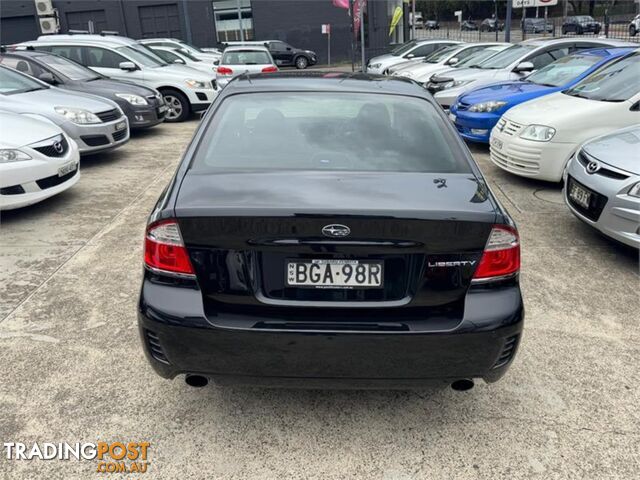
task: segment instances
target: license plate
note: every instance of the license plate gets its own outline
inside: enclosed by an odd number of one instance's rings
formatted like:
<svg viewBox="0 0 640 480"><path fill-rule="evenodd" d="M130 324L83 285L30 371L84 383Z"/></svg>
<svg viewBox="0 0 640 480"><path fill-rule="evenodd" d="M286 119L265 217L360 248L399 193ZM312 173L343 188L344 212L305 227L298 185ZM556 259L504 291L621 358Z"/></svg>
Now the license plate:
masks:
<svg viewBox="0 0 640 480"><path fill-rule="evenodd" d="M491 138L490 142L491 146L492 147L496 149L501 150L503 146L503 142L500 140L496 138Z"/></svg>
<svg viewBox="0 0 640 480"><path fill-rule="evenodd" d="M163 113L167 111L168 109L169 108L165 105L163 105L159 107L158 110L159 113Z"/></svg>
<svg viewBox="0 0 640 480"><path fill-rule="evenodd" d="M589 209L591 197L591 192L588 191L575 183L572 183L570 189L569 195L571 199L584 208Z"/></svg>
<svg viewBox="0 0 640 480"><path fill-rule="evenodd" d="M383 288L383 263L379 261L337 260L308 260L306 261L288 261L286 271L286 285L305 288Z"/></svg>
<svg viewBox="0 0 640 480"><path fill-rule="evenodd" d="M118 131L126 129L126 122L124 121L120 122L118 122L115 126L115 130Z"/></svg>
<svg viewBox="0 0 640 480"><path fill-rule="evenodd" d="M449 113L449 118L452 123L455 123L456 119L456 115L455 115L451 113Z"/></svg>
<svg viewBox="0 0 640 480"><path fill-rule="evenodd" d="M58 176L61 177L75 170L76 168L76 164L75 162L71 162L69 163L64 165L58 169Z"/></svg>

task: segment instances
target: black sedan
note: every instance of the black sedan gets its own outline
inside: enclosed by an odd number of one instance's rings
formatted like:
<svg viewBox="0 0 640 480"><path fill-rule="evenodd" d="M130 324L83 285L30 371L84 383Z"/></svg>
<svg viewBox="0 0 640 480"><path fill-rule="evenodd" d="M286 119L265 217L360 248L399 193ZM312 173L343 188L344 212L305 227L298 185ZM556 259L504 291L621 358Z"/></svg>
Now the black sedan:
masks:
<svg viewBox="0 0 640 480"><path fill-rule="evenodd" d="M30 50L16 50L0 54L0 64L10 67L39 79L60 88L92 94L109 99L117 103L128 118L130 129L139 129L151 127L163 122L167 109L161 94L152 89L134 83L110 79L67 58L46 52Z"/></svg>
<svg viewBox="0 0 640 480"><path fill-rule="evenodd" d="M371 387L409 387L444 382L458 389L471 388L476 377L492 383L502 377L512 362L520 340L524 313L519 283L520 253L518 231L508 214L492 194L463 141L431 96L417 84L393 77L319 72L240 76L228 84L206 113L173 178L152 212L146 228L143 279L139 303L139 326L145 352L157 374L170 379L184 373L188 384L201 387L210 379L223 384Z"/></svg>

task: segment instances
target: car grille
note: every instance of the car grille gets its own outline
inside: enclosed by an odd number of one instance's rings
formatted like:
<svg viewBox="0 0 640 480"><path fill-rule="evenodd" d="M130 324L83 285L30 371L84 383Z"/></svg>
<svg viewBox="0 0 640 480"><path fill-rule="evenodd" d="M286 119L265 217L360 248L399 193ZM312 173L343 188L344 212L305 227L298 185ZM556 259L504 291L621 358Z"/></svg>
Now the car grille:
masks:
<svg viewBox="0 0 640 480"><path fill-rule="evenodd" d="M514 356L518 343L519 335L515 335L507 338L499 356L492 368L498 368L503 366L510 362Z"/></svg>
<svg viewBox="0 0 640 480"><path fill-rule="evenodd" d="M43 145L44 142L39 142L37 145L39 146L32 146L33 149L39 152L48 157L61 157L65 155L68 151L69 145L66 139L62 134L58 136L53 138L48 145ZM56 144L60 144L57 150L55 147Z"/></svg>
<svg viewBox="0 0 640 480"><path fill-rule="evenodd" d="M145 339L150 353L153 358L160 362L168 365L170 363L165 353L161 344L158 336L153 332L149 330L145 329Z"/></svg>
<svg viewBox="0 0 640 480"><path fill-rule="evenodd" d="M39 180L36 180L38 187L43 190L59 185L65 182L75 176L78 171L78 168L76 164L76 168L72 171L62 176L55 175L48 177L43 178Z"/></svg>
<svg viewBox="0 0 640 480"><path fill-rule="evenodd" d="M118 109L114 109L108 111L96 113L96 116L98 116L102 122L110 122L115 120L121 117L121 113Z"/></svg>
<svg viewBox="0 0 640 480"><path fill-rule="evenodd" d="M128 130L124 129L123 130L117 131L113 133L113 140L117 142L125 138Z"/></svg>
<svg viewBox="0 0 640 480"><path fill-rule="evenodd" d="M517 134L521 131L524 126L515 122L508 120L503 117L497 122L496 128L500 131L509 136L513 136Z"/></svg>
<svg viewBox="0 0 640 480"><path fill-rule="evenodd" d="M0 195L15 195L24 194L25 192L24 188L20 185L14 185L6 187L0 188Z"/></svg>
<svg viewBox="0 0 640 480"><path fill-rule="evenodd" d="M105 135L86 135L80 137L83 142L87 145L92 147L97 146L105 145L110 143L108 137Z"/></svg>
<svg viewBox="0 0 640 480"><path fill-rule="evenodd" d="M616 169L610 167L599 162L600 167L597 171L592 174L597 175L601 175L610 178L620 180L628 179L630 175ZM596 159L591 157L587 154L584 151L580 150L577 156L579 163L586 169L588 164L593 161L597 161Z"/></svg>
<svg viewBox="0 0 640 480"><path fill-rule="evenodd" d="M599 218L608 200L605 196L598 193L587 187L570 176L568 176L565 192L566 199L573 209L574 209L582 215L592 221L596 222ZM577 203L569 196L569 192L571 192L572 186L574 184L578 185L585 190L591 193L591 198L589 208L585 208Z"/></svg>
<svg viewBox="0 0 640 480"><path fill-rule="evenodd" d="M514 146L505 144L504 151L500 151L490 146L490 159L496 164L506 170L525 175L534 175L538 173L540 168L540 162L541 150L537 148Z"/></svg>

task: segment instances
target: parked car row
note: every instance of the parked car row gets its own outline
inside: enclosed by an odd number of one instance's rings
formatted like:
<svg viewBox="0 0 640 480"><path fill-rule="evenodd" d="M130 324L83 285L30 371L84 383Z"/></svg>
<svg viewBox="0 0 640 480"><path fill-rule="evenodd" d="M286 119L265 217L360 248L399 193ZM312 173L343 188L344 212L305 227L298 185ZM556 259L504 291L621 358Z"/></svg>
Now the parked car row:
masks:
<svg viewBox="0 0 640 480"><path fill-rule="evenodd" d="M391 75L409 78L424 85L445 110L461 136L468 141L490 144L490 159L497 167L517 175L552 182L564 181L566 200L572 213L619 241L640 248L640 185L637 180L640 169L640 83L640 51L635 44L609 39L577 40L573 38L528 40L517 44L457 44L443 47L420 61L406 60L386 69ZM620 154L607 155L602 145L617 145ZM455 57L471 51L461 63Z"/></svg>
<svg viewBox="0 0 640 480"><path fill-rule="evenodd" d="M248 73L278 72L278 65L292 65L303 69L318 62L315 52L296 49L281 41L247 42L227 47L222 51L211 49L205 51L178 39L168 38L146 39L138 41L117 35L76 33L72 34L47 35L3 49L0 53L0 119L3 123L3 137L0 142L0 210L19 208L45 199L70 187L79 180L79 156L117 148L129 141L131 129L148 128L163 122L181 122L192 113L206 110L218 93L233 77Z"/></svg>

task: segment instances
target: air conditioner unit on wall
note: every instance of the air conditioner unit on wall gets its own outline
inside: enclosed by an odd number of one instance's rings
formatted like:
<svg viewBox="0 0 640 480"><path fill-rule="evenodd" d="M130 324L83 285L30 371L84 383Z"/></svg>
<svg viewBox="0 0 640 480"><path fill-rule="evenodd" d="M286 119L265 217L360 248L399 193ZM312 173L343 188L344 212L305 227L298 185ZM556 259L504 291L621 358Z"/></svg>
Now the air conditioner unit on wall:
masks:
<svg viewBox="0 0 640 480"><path fill-rule="evenodd" d="M52 0L34 0L36 8L37 16L51 16L55 15L53 7Z"/></svg>
<svg viewBox="0 0 640 480"><path fill-rule="evenodd" d="M40 27L42 34L54 34L59 32L59 23L57 17L40 17L39 19Z"/></svg>

